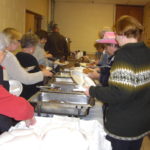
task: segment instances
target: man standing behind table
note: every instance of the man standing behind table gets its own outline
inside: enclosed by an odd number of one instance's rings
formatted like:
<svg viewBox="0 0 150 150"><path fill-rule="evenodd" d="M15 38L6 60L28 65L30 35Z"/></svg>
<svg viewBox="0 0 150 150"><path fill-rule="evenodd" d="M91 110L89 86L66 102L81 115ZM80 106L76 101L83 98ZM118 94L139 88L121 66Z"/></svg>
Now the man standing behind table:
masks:
<svg viewBox="0 0 150 150"><path fill-rule="evenodd" d="M58 24L54 24L52 28L52 31L48 37L47 43L45 45L45 50L53 55L53 57L60 59L61 58L65 58L67 61L67 56L69 55L69 51L66 39L64 36L59 33L59 29L57 25Z"/></svg>

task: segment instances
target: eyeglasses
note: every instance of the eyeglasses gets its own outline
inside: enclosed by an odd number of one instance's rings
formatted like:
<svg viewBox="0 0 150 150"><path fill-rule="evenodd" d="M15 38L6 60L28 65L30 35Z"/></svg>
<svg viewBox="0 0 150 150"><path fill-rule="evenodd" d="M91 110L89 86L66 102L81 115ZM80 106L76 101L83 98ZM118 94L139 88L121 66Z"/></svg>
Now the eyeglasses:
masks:
<svg viewBox="0 0 150 150"><path fill-rule="evenodd" d="M112 47L117 48L119 48L119 45L115 44L112 44Z"/></svg>
<svg viewBox="0 0 150 150"><path fill-rule="evenodd" d="M119 45L115 44L107 44L107 46L110 46L115 48L119 48Z"/></svg>

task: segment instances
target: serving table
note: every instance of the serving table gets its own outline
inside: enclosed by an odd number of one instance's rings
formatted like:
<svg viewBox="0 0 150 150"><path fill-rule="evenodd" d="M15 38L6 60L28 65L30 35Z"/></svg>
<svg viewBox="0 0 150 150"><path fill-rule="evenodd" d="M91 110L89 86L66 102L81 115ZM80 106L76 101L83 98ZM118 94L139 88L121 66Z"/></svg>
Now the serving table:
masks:
<svg viewBox="0 0 150 150"><path fill-rule="evenodd" d="M17 149L25 150L30 149L41 150L45 150L49 149L54 150L112 150L110 142L105 138L106 134L103 128L103 122L102 103L95 99L85 96L83 92L75 91L71 90L77 87L75 83L67 83L67 84L63 82L59 83L51 80L47 84L42 87L39 87L41 90L28 100L36 105L37 110L35 113L36 119L37 121L35 125L28 127L27 128L24 121L19 122L15 127L11 127L9 131L4 133L0 137L0 150Z"/></svg>
<svg viewBox="0 0 150 150"><path fill-rule="evenodd" d="M77 84L73 78L72 79L71 72L72 70L62 71L58 73L43 86L38 86L39 89L40 87L40 91L38 92L29 99L29 102L33 104L35 107L35 112L36 110L38 116L40 116L43 114L41 113L52 114L56 114L63 115L74 116L79 117L88 115L89 111L90 108L94 106L95 102L95 99L91 97L86 96L82 90L83 90L82 86ZM75 71L74 71L75 73L77 72Z"/></svg>

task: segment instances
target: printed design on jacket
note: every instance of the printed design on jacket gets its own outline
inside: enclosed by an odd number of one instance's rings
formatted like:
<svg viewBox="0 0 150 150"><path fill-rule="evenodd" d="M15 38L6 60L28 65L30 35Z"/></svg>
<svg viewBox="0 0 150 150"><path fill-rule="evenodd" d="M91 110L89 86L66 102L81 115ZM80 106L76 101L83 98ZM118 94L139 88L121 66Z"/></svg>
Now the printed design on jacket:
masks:
<svg viewBox="0 0 150 150"><path fill-rule="evenodd" d="M124 65L116 65L112 68L111 73L109 80L109 83L113 85L118 85L125 88L129 88L131 90L139 88L143 88L147 86L150 86L150 67L146 67L133 69L131 66L127 65L126 66Z"/></svg>

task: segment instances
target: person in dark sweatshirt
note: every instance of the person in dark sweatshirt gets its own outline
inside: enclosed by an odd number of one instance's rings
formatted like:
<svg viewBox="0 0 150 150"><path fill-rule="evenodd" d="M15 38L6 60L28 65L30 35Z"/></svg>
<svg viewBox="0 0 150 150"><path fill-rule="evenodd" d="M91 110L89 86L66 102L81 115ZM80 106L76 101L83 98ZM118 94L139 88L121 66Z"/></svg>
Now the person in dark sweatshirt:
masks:
<svg viewBox="0 0 150 150"><path fill-rule="evenodd" d="M69 50L66 39L63 35L60 34L59 29L57 24L54 24L52 27L52 32L49 34L48 39L45 45L45 47L44 47L47 52L53 55L54 58L61 59L63 58L67 60L67 58L69 55Z"/></svg>
<svg viewBox="0 0 150 150"><path fill-rule="evenodd" d="M150 71L150 48L147 47L144 42L140 42L142 36L143 26L134 18L130 16L122 16L117 22L115 26L116 34L116 40L118 41L120 48L117 52L112 66L110 71L109 84L107 87L98 86L94 87L90 87L86 90L85 94L94 97L103 102L109 104L104 122L104 126L107 134L107 139L111 142L113 150L140 150L141 145L144 137L150 133Z"/></svg>

